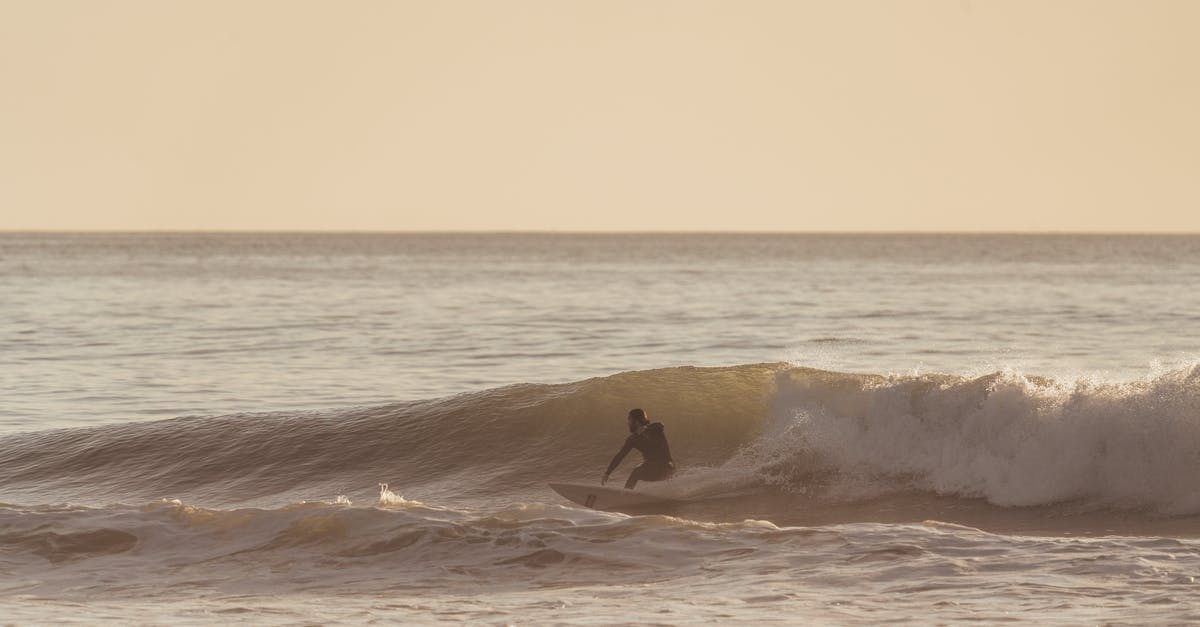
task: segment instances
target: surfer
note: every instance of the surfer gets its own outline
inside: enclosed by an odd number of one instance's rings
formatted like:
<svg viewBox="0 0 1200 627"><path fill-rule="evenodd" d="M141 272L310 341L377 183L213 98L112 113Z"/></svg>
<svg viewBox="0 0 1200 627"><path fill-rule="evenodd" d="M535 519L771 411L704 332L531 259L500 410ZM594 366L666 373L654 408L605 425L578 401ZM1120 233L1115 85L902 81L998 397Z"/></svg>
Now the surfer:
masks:
<svg viewBox="0 0 1200 627"><path fill-rule="evenodd" d="M643 455L643 462L632 471L623 488L632 490L639 481L660 481L668 479L674 474L675 468L662 422L650 422L645 411L641 408L630 410L627 419L630 434L622 447L612 460L602 478L601 486L607 482L611 474L620 464L629 451L636 448Z"/></svg>

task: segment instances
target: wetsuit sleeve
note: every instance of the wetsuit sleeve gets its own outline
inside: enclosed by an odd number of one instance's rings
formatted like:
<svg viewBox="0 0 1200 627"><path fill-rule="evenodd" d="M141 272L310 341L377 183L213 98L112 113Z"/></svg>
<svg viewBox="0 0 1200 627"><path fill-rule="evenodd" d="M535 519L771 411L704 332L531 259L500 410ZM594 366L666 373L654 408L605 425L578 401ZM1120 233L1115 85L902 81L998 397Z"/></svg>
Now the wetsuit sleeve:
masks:
<svg viewBox="0 0 1200 627"><path fill-rule="evenodd" d="M624 458L633 448L633 438L631 437L626 440L624 444L617 454L613 458L608 467L605 474L610 474L617 468Z"/></svg>

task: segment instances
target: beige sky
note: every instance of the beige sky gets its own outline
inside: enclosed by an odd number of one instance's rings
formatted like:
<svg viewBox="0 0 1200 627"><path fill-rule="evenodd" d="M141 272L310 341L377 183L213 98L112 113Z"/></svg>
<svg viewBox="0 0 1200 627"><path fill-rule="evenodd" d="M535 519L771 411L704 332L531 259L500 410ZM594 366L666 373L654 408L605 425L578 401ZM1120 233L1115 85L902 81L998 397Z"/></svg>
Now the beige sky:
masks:
<svg viewBox="0 0 1200 627"><path fill-rule="evenodd" d="M703 230L1017 230L1200 232L1200 1L913 0L785 2L499 0L410 2L0 0L0 229Z"/></svg>

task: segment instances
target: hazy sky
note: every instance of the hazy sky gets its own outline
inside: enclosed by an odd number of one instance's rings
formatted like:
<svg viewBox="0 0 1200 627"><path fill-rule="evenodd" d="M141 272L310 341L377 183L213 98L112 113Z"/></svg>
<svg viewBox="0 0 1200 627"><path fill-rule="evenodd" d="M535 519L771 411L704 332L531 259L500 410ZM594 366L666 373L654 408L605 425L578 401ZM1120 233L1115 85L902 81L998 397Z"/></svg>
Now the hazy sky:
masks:
<svg viewBox="0 0 1200 627"><path fill-rule="evenodd" d="M1200 232L1200 1L1007 0L766 2L510 0L404 2L0 0L0 229L705 230L1027 230Z"/></svg>

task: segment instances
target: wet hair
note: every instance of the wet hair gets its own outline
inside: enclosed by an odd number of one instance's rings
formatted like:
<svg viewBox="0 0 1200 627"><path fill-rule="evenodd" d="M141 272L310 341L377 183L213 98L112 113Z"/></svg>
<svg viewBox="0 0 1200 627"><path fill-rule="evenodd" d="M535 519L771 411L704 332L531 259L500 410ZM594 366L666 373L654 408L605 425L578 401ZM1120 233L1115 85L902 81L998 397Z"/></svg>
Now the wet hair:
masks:
<svg viewBox="0 0 1200 627"><path fill-rule="evenodd" d="M629 427L631 433L636 431L637 426L647 424L650 422L646 412L640 408L635 408L630 411L628 415L628 419L630 423Z"/></svg>

